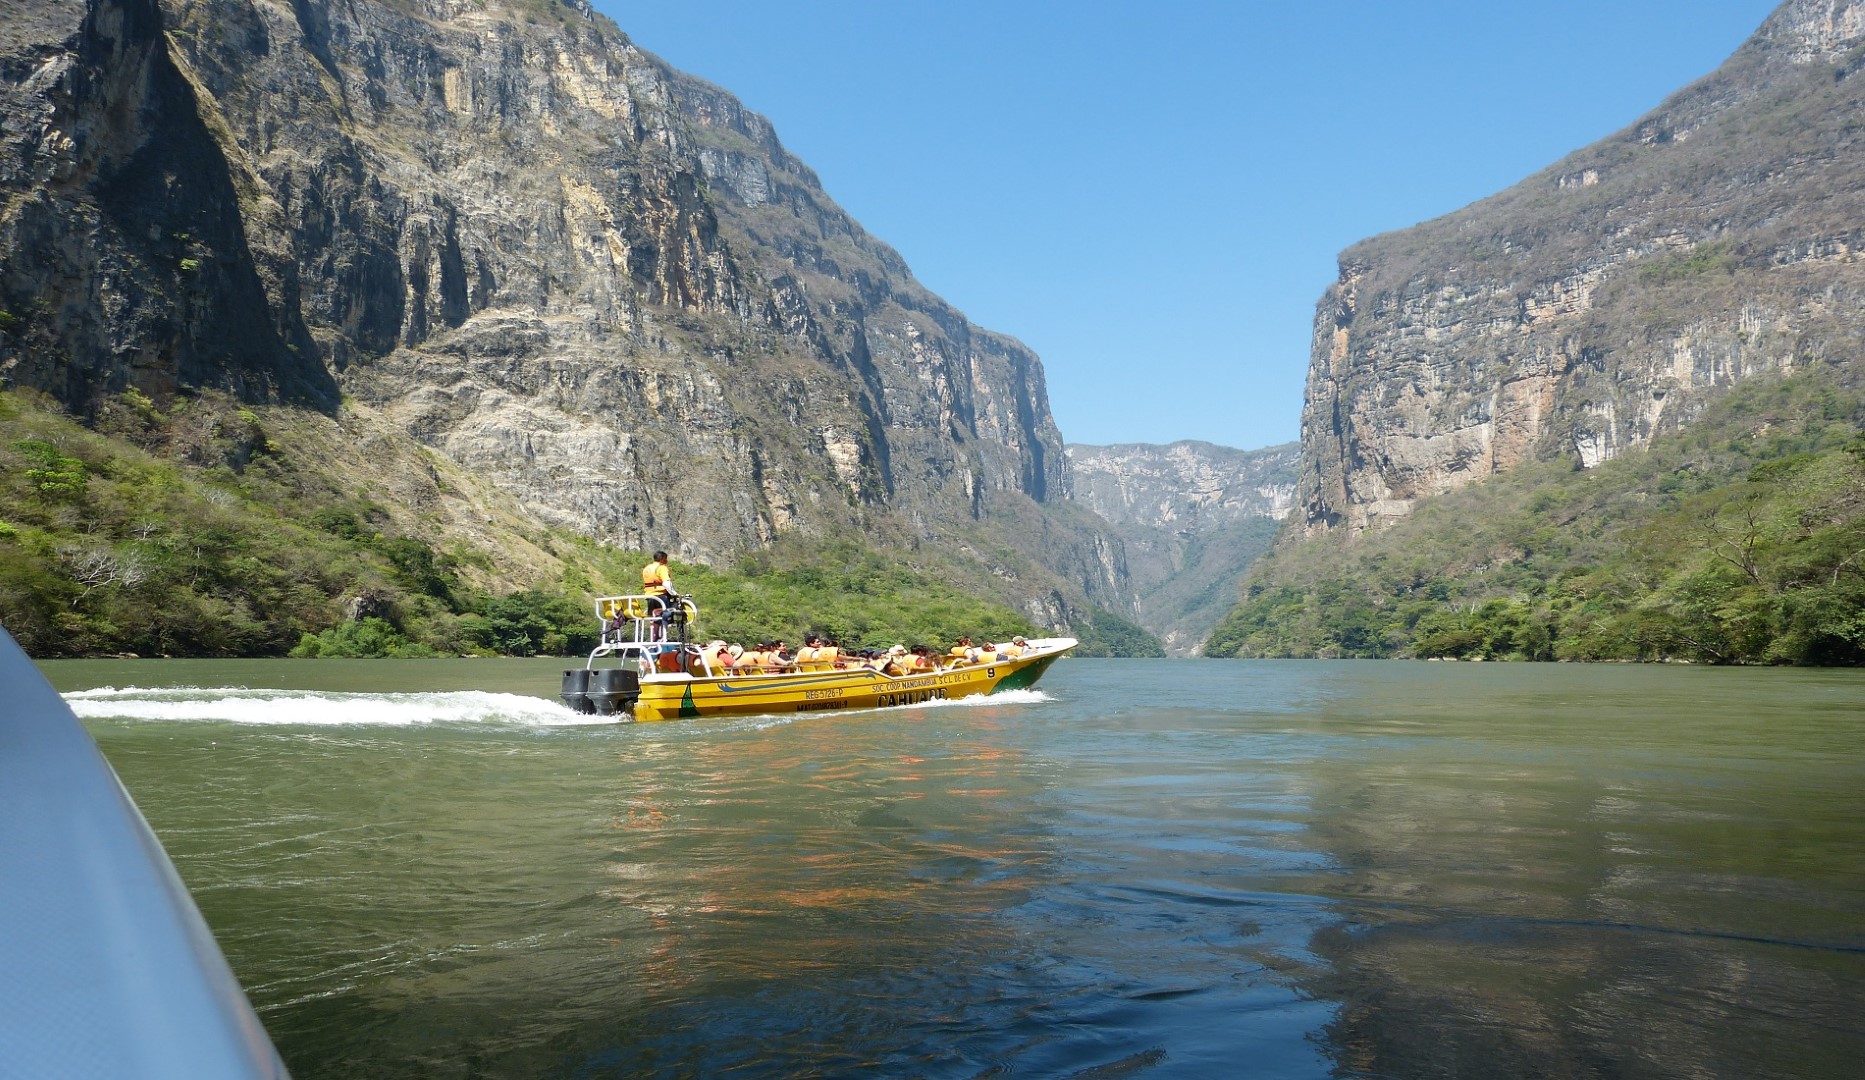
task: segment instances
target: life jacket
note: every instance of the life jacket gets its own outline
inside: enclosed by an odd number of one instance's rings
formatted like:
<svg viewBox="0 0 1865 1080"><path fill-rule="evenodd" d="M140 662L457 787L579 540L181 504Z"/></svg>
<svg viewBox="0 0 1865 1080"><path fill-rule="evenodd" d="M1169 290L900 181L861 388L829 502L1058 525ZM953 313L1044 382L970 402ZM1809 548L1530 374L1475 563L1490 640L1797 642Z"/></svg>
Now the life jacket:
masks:
<svg viewBox="0 0 1865 1080"><path fill-rule="evenodd" d="M825 645L818 648L815 653L815 660L818 666L818 670L831 670L838 666L839 656L839 649L834 646Z"/></svg>
<svg viewBox="0 0 1865 1080"><path fill-rule="evenodd" d="M658 561L647 564L641 571L643 592L651 596L663 596L667 591L669 572L668 567Z"/></svg>

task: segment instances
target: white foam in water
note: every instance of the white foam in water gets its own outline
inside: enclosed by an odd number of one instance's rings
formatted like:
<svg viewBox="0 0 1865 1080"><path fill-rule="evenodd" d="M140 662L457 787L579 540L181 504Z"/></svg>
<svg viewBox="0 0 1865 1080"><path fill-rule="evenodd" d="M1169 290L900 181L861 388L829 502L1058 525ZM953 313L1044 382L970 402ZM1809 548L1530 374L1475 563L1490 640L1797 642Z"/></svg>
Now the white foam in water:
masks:
<svg viewBox="0 0 1865 1080"><path fill-rule="evenodd" d="M564 727L615 723L618 718L579 714L553 701L520 695L471 691L377 694L263 689L182 687L176 688L104 687L62 695L79 718L160 721L215 721L241 724L291 726L407 726L441 724L456 725L492 723L534 727ZM932 699L893 709L996 706L1043 703L1055 700L1040 690L1020 689L956 699ZM788 714L762 718L753 726L762 727L793 721Z"/></svg>
<svg viewBox="0 0 1865 1080"><path fill-rule="evenodd" d="M128 688L103 687L63 695L78 717L166 721L214 721L261 725L331 726L410 726L428 724L502 723L521 726L550 727L613 723L615 719L578 714L557 703L523 695L471 691L375 694L232 688Z"/></svg>
<svg viewBox="0 0 1865 1080"><path fill-rule="evenodd" d="M1033 704L1049 702L1055 700L1043 691L1032 689L1004 690L990 694L951 699L933 699L913 705L895 707L900 708L943 707L984 707L1011 704Z"/></svg>

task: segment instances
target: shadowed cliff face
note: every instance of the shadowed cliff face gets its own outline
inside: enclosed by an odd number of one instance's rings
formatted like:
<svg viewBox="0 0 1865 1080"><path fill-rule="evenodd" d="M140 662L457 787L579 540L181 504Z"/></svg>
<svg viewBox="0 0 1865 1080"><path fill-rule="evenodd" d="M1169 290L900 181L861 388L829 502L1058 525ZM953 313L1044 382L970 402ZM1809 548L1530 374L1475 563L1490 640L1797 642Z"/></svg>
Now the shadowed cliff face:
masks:
<svg viewBox="0 0 1865 1080"><path fill-rule="evenodd" d="M282 297L285 268L267 251L254 251L243 226L242 177L218 140L195 87L169 54L162 13L149 3L86 4L54 1L7 7L0 51L0 303L7 315L0 340L0 378L46 390L80 410L102 393L131 386L156 395L184 386L214 386L254 400L283 399L329 409L337 402L336 384L319 360L299 312Z"/></svg>
<svg viewBox="0 0 1865 1080"><path fill-rule="evenodd" d="M717 559L788 533L823 536L888 520L925 539L964 529L1004 500L1039 502L1066 493L1066 464L1036 356L1015 341L980 330L913 280L903 260L848 219L761 119L722 91L672 71L579 1L295 0L54 0L0 33L5 118L0 300L9 314L0 377L46 390L80 411L125 386L158 395L195 385L225 386L255 400L297 400L330 409L344 393L510 491L538 517L622 544ZM1120 585L1098 562L1061 554L1050 567L1106 603Z"/></svg>
<svg viewBox="0 0 1865 1080"><path fill-rule="evenodd" d="M1710 391L1747 376L1825 362L1850 364L1865 333L1865 184L1865 142L1857 127L1865 81L1865 6L1854 0L1795 0L1782 6L1719 71L1677 94L1630 129L1575 154L1512 189L1439 220L1360 243L1342 255L1340 276L1318 305L1303 424L1304 465L1300 493L1307 532L1375 527L1409 513L1417 499L1465 485L1528 461L1566 456L1589 468L1690 419Z"/></svg>

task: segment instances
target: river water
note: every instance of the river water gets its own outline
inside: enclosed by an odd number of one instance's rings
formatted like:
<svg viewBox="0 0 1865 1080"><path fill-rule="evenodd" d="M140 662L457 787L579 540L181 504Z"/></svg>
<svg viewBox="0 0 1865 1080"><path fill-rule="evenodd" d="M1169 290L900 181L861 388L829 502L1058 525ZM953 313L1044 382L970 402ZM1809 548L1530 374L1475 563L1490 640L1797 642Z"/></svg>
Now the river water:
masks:
<svg viewBox="0 0 1865 1080"><path fill-rule="evenodd" d="M1032 691L872 713L591 725L552 703L561 661L423 661L56 662L46 664L166 844L297 1080L331 1077L937 1076L1132 1077L1857 1077L1865 1059L1865 672L1378 662L1063 661Z"/></svg>

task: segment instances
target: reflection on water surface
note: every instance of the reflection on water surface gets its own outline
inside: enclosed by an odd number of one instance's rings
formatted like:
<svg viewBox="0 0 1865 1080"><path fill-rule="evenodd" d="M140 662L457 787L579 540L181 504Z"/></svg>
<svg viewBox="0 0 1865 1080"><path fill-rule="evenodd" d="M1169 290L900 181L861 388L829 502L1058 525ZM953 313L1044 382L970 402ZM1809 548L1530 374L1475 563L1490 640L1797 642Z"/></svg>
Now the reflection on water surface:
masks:
<svg viewBox="0 0 1865 1080"><path fill-rule="evenodd" d="M410 661L323 667L321 662L47 664L61 689L120 688L72 697L189 881L296 1076L981 1075L1092 1076L1853 1076L1865 1041L1865 679L1851 672L1380 663L1073 661L1057 665L1037 693L852 715L701 720L644 726L576 725L550 702L557 663Z"/></svg>

